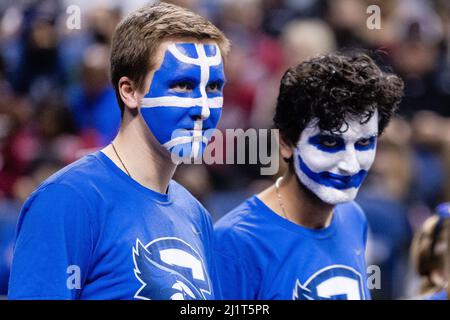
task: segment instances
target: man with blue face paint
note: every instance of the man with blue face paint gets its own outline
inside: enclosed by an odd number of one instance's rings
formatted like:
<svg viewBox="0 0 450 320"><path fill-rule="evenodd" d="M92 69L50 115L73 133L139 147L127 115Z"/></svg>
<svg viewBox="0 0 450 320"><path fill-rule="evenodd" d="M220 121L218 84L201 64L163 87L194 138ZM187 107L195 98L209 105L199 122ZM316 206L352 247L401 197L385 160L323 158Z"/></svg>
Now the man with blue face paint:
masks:
<svg viewBox="0 0 450 320"><path fill-rule="evenodd" d="M383 72L368 56L361 54L348 55L336 53L310 59L288 69L282 79L274 119L275 128L280 131L280 153L289 166L283 176L277 179L274 185L249 199L218 221L215 228L217 263L224 299L276 299L289 300L370 299L370 293L366 284L366 265L364 257L367 233L367 224L364 214L358 205L353 201L375 158L377 139L388 123L401 99L404 84L397 76Z"/></svg>
<svg viewBox="0 0 450 320"><path fill-rule="evenodd" d="M23 207L19 221L9 287L9 299L217 299L221 297L217 283L213 251L213 231L210 215L195 198L172 178L179 160L200 157L221 115L223 86L225 81L222 58L228 51L229 43L221 31L204 18L180 7L163 3L155 3L131 13L119 24L113 37L111 55L111 76L122 114L122 121L119 133L110 145L73 163L48 179L32 194Z"/></svg>
<svg viewBox="0 0 450 320"><path fill-rule="evenodd" d="M211 136L212 129L216 127L220 117L223 101L222 90L225 79L223 71L223 65L219 48L214 44L184 43L172 43L167 47L161 67L155 72L149 91L142 100L143 105L141 111L145 121L160 144L181 159L198 158L202 153Z"/></svg>

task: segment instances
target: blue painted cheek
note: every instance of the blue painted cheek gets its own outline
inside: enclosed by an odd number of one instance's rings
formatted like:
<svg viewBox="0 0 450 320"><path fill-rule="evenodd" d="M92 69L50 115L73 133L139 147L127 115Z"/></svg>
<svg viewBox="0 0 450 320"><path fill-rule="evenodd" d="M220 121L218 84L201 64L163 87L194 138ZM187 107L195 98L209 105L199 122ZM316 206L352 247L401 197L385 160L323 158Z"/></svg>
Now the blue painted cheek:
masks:
<svg viewBox="0 0 450 320"><path fill-rule="evenodd" d="M153 134L160 144L164 144L172 139L173 132L178 129L192 130L194 127L194 123L195 115L200 116L202 108L200 107L185 108L173 107L160 107L158 108L143 108L141 112L147 124L150 128ZM205 130L216 128L222 113L222 108L211 108L209 118L204 121L203 120L202 129Z"/></svg>
<svg viewBox="0 0 450 320"><path fill-rule="evenodd" d="M326 171L317 173L311 170L304 162L302 158L298 155L300 170L307 176L312 180L317 183L324 186L329 187L340 190L343 190L351 188L359 188L364 180L368 173L366 170L360 170L357 174L349 176L345 176L332 173Z"/></svg>
<svg viewBox="0 0 450 320"><path fill-rule="evenodd" d="M141 110L143 117L153 134L160 144L163 144L171 140L173 132L178 129L192 130L194 127L194 120L188 115L191 108L169 107L160 107L156 108L144 108Z"/></svg>

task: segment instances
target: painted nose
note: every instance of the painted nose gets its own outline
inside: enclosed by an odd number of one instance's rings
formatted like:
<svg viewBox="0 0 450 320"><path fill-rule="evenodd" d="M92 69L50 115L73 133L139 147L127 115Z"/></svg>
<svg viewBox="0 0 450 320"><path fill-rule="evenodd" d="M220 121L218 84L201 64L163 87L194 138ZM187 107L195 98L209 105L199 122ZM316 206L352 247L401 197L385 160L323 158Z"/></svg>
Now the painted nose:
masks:
<svg viewBox="0 0 450 320"><path fill-rule="evenodd" d="M204 97L203 100L201 112L201 120L203 121L209 118L210 116L210 111L209 102L207 98L208 97Z"/></svg>
<svg viewBox="0 0 450 320"><path fill-rule="evenodd" d="M195 120L200 120L204 121L210 117L210 109L209 104L207 99L204 99L200 108L196 107L195 108L191 108L190 112L190 116Z"/></svg>
<svg viewBox="0 0 450 320"><path fill-rule="evenodd" d="M338 168L341 174L348 175L352 175L357 174L360 170L361 168L358 160L357 157L356 151L352 145L351 147L347 147L344 155L340 162L338 164Z"/></svg>

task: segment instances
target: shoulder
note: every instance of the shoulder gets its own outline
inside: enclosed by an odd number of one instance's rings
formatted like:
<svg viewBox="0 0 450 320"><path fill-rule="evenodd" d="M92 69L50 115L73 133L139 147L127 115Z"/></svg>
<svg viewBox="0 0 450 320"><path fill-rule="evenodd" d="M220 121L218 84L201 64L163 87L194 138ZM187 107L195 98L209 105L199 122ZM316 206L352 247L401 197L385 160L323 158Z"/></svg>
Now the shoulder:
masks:
<svg viewBox="0 0 450 320"><path fill-rule="evenodd" d="M446 300L448 299L448 295L446 291L447 290L442 290L432 294L428 295L422 298L424 300Z"/></svg>
<svg viewBox="0 0 450 320"><path fill-rule="evenodd" d="M92 231L96 225L94 215L95 211L92 205L75 189L66 184L52 183L49 182L42 185L29 197L23 206L18 220L16 229L18 237L17 241L33 237L46 237L49 239L63 235L66 237L74 231L78 233L77 237L82 237L92 235ZM87 232L81 232L82 230Z"/></svg>
<svg viewBox="0 0 450 320"><path fill-rule="evenodd" d="M84 157L60 170L41 183L35 191L30 196L24 204L22 211L26 211L32 206L55 208L53 211L57 211L56 208L83 208L90 211L90 206L94 204L97 199L94 198L100 183L108 175L102 165L97 159L93 153Z"/></svg>
<svg viewBox="0 0 450 320"><path fill-rule="evenodd" d="M89 154L63 168L48 178L39 186L37 190L45 189L49 185L57 185L64 186L75 189L83 189L87 187L92 186L92 182L104 179L107 169L98 158L98 152Z"/></svg>
<svg viewBox="0 0 450 320"><path fill-rule="evenodd" d="M170 187L169 193L172 199L175 203L179 203L185 205L183 206L189 207L200 210L203 213L207 213L207 211L203 205L183 186L174 180L171 180L169 184L169 189Z"/></svg>
<svg viewBox="0 0 450 320"><path fill-rule="evenodd" d="M235 208L231 211L226 214L215 224L214 228L217 234L221 234L234 231L235 232L243 228L247 228L251 227L251 224L247 223L248 220L252 220L252 216L255 210L254 201L254 197L248 199Z"/></svg>
<svg viewBox="0 0 450 320"><path fill-rule="evenodd" d="M219 251L239 252L252 244L256 238L255 234L258 228L262 226L258 222L258 215L255 214L256 206L254 197L248 199L220 219L214 226L214 230L216 242L216 245Z"/></svg>
<svg viewBox="0 0 450 320"><path fill-rule="evenodd" d="M365 214L363 210L360 206L360 205L353 201L346 203L337 205L336 208L339 214L345 217L346 220L351 219L361 223L367 223L367 219Z"/></svg>
<svg viewBox="0 0 450 320"><path fill-rule="evenodd" d="M355 202L350 202L343 204L339 205L335 208L337 209L338 221L341 230L345 230L344 232L347 234L358 235L358 234L362 235L362 241L366 242L367 240L368 228L369 230L368 222L365 214L362 208Z"/></svg>
<svg viewBox="0 0 450 320"><path fill-rule="evenodd" d="M198 204L200 204L200 202L182 185L176 181L172 179L169 184L169 192L171 196L176 198L176 200L180 199L184 199L187 201L194 202Z"/></svg>
<svg viewBox="0 0 450 320"><path fill-rule="evenodd" d="M205 224L212 229L212 223L211 216L207 209L183 186L174 180L171 180L169 186L170 190L169 191L170 196L175 206L182 208L184 212L190 216L194 221L200 220L200 222Z"/></svg>

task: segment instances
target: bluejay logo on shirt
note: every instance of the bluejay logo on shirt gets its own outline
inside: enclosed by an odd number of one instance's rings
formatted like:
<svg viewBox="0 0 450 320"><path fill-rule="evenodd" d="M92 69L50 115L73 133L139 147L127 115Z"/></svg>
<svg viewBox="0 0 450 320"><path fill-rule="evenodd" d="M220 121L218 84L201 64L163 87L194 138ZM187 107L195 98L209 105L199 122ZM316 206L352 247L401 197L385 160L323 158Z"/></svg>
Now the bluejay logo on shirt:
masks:
<svg viewBox="0 0 450 320"><path fill-rule="evenodd" d="M209 277L204 264L202 256L190 245L186 242L178 238L172 237L166 237L157 239L144 246L138 238L133 249L134 272L136 277L142 285L135 295L135 299L156 300L204 300L211 295L211 286Z"/></svg>
<svg viewBox="0 0 450 320"><path fill-rule="evenodd" d="M358 300L365 299L364 285L363 278L359 272L352 268L344 265L331 265L320 270L315 273L303 284L297 279L293 292L293 300Z"/></svg>

